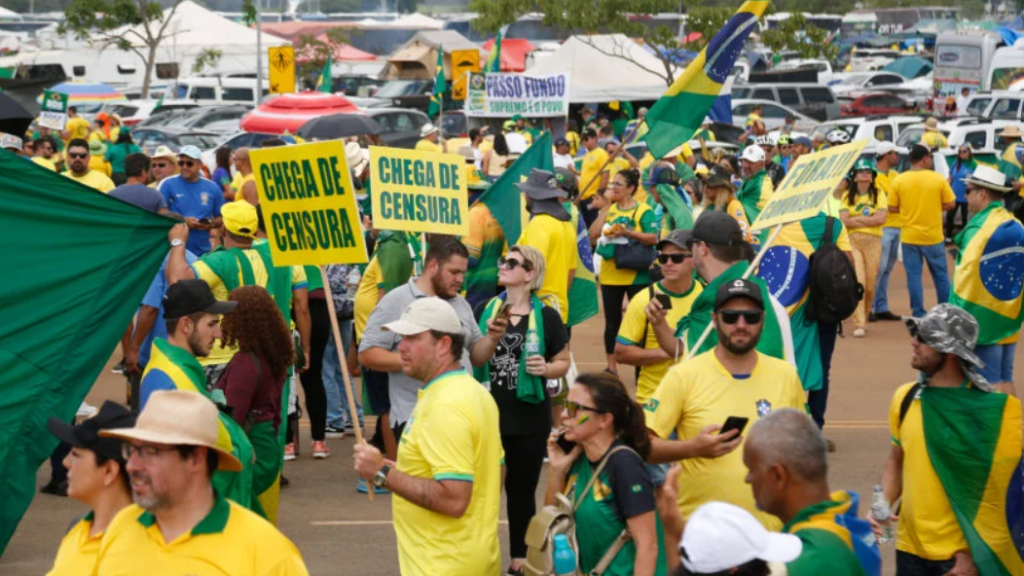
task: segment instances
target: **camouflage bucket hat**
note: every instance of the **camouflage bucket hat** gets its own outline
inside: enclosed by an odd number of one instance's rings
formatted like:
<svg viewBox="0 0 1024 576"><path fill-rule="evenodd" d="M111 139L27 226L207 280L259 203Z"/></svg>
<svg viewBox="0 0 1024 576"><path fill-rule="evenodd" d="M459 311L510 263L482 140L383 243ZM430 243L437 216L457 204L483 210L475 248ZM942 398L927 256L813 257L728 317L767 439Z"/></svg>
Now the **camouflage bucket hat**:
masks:
<svg viewBox="0 0 1024 576"><path fill-rule="evenodd" d="M980 389L990 391L991 387L985 378L978 372L978 368L984 368L984 363L974 351L979 332L978 322L971 314L956 306L949 304L940 304L932 308L923 318L910 318L905 321L910 334L924 344L940 352L953 355L959 358L966 373L973 384Z"/></svg>

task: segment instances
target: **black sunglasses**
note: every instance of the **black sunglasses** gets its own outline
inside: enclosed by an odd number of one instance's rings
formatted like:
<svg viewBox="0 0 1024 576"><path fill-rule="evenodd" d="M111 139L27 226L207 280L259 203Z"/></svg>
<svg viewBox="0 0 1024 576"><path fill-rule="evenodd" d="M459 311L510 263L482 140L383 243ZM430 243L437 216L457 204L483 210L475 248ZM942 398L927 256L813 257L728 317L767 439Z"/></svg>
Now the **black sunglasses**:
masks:
<svg viewBox="0 0 1024 576"><path fill-rule="evenodd" d="M68 157L73 158L85 158L89 156L89 154L87 153L74 153L68 152Z"/></svg>
<svg viewBox="0 0 1024 576"><path fill-rule="evenodd" d="M179 167L193 167L195 164L195 162L190 160L185 161L179 160L177 163Z"/></svg>
<svg viewBox="0 0 1024 576"><path fill-rule="evenodd" d="M917 339L922 345L930 346L929 342L922 336L919 329L917 324L908 324L908 331L911 337Z"/></svg>
<svg viewBox="0 0 1024 576"><path fill-rule="evenodd" d="M736 324L741 316L747 325L755 325L760 323L763 317L763 312L756 310L719 310L717 313L722 322L729 325Z"/></svg>
<svg viewBox="0 0 1024 576"><path fill-rule="evenodd" d="M658 262L663 265L668 263L670 261L676 264L680 264L687 259L692 257L692 253L686 252L688 253L659 254L657 257Z"/></svg>
<svg viewBox="0 0 1024 576"><path fill-rule="evenodd" d="M606 411L591 407L586 406L566 399L563 403L564 408L570 417L575 417L576 413L580 410L591 412L597 414L603 414L608 412Z"/></svg>
<svg viewBox="0 0 1024 576"><path fill-rule="evenodd" d="M499 257L498 262L498 266L507 268L511 270L515 269L517 266L521 266L526 271L532 271L533 267L532 264L526 261L521 261L514 259L502 257Z"/></svg>

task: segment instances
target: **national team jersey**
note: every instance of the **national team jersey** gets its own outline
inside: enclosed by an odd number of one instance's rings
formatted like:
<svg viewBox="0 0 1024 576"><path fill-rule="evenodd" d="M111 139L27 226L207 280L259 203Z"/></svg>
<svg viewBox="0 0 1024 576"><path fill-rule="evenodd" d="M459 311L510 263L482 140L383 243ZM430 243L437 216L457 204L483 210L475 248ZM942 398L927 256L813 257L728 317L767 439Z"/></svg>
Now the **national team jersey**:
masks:
<svg viewBox="0 0 1024 576"><path fill-rule="evenodd" d="M73 525L63 537L52 568L46 576L77 576L91 573L96 564L100 547L100 543L104 533L101 532L94 536L89 535L93 525L94 515L91 511Z"/></svg>

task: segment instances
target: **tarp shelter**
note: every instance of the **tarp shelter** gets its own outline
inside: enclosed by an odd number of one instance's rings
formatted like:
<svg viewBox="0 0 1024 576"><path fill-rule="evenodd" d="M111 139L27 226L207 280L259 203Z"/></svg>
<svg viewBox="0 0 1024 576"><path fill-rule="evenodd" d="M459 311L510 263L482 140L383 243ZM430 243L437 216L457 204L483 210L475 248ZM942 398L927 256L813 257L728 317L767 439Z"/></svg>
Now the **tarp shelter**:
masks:
<svg viewBox="0 0 1024 576"><path fill-rule="evenodd" d="M571 36L558 50L525 72L538 75L569 73L571 82L570 103L604 102L619 100L655 100L662 96L668 87L666 80L660 73L665 69L663 62L623 34ZM683 69L675 69L677 76Z"/></svg>
<svg viewBox="0 0 1024 576"><path fill-rule="evenodd" d="M309 120L315 117L333 114L358 112L358 107L342 96L317 92L305 92L296 94L284 94L268 100L242 118L240 125L241 129L248 132L257 132L281 134L287 131L294 134Z"/></svg>
<svg viewBox="0 0 1024 576"><path fill-rule="evenodd" d="M915 56L909 56L896 59L883 67L882 71L890 72L898 74L909 80L911 80L927 74L932 71L933 65L931 61Z"/></svg>
<svg viewBox="0 0 1024 576"><path fill-rule="evenodd" d="M361 50L345 43L337 43L330 39L328 35L325 33L317 37L316 40L323 43L334 47L332 58L334 62L345 61L373 61L377 59L375 55ZM316 59L315 49L311 46L307 46L296 52L296 62L301 64Z"/></svg>
<svg viewBox="0 0 1024 576"><path fill-rule="evenodd" d="M479 49L476 45L454 30L420 32L392 55L382 74L383 79L391 80L395 79L426 80L433 79L436 65L439 48L444 50L444 69L446 79L452 80L452 72L451 51Z"/></svg>
<svg viewBox="0 0 1024 576"><path fill-rule="evenodd" d="M301 35L319 36L330 29L337 28L352 28L355 23L347 22L324 22L302 21L290 21L288 22L275 22L271 23L265 22L262 25L263 32L297 43Z"/></svg>
<svg viewBox="0 0 1024 576"><path fill-rule="evenodd" d="M526 57L537 48L526 39L521 39L517 38L511 39L502 39L500 69L503 72L523 72L526 67ZM482 45L482 49L485 53L489 53L492 49L496 40L492 38Z"/></svg>

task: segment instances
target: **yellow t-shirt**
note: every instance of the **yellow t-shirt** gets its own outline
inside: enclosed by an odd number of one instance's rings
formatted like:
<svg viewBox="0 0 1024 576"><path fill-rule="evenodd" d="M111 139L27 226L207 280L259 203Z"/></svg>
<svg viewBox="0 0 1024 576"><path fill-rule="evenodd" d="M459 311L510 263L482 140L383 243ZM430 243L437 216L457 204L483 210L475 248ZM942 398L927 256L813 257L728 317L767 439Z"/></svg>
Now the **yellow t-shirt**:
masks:
<svg viewBox="0 0 1024 576"><path fill-rule="evenodd" d="M752 242L754 238L750 228L751 226L741 202L733 196L726 206L726 212L736 220L739 225L744 237L747 242ZM707 210L713 211L718 209L713 205L708 205ZM694 216L694 221L696 220L696 216Z"/></svg>
<svg viewBox="0 0 1024 576"><path fill-rule="evenodd" d="M912 170L899 175L892 183L888 196L888 205L890 209L897 208L901 216L902 227L901 232L901 242L913 245L934 245L943 243L942 204L955 202L955 196L947 180L936 172L929 170Z"/></svg>
<svg viewBox="0 0 1024 576"><path fill-rule="evenodd" d="M103 533L90 537L89 533L93 523L93 513L89 512L86 516L79 520L63 537L52 568L46 576L78 576L91 573L96 564Z"/></svg>
<svg viewBox="0 0 1024 576"><path fill-rule="evenodd" d="M946 137L941 132L929 131L925 131L921 137L920 142L928 146L933 152L949 146Z"/></svg>
<svg viewBox="0 0 1024 576"><path fill-rule="evenodd" d="M69 140L80 139L87 139L90 132L90 126L89 122L80 116L76 116L76 117L68 119L65 125L65 130L69 132Z"/></svg>
<svg viewBox="0 0 1024 576"><path fill-rule="evenodd" d="M56 165L53 161L40 156L36 156L32 158L33 162L50 170L55 171L57 170Z"/></svg>
<svg viewBox="0 0 1024 576"><path fill-rule="evenodd" d="M307 576L308 572L299 552L292 542L267 521L237 504L217 495L213 508L192 530L169 543L165 541L154 516L133 504L121 511L110 524L101 542L98 562L92 574L96 576L125 576L143 574L150 576L211 575L241 575Z"/></svg>
<svg viewBox="0 0 1024 576"><path fill-rule="evenodd" d="M94 170L91 170L81 177L74 176L69 170L61 174L84 185L102 192L107 193L115 187L114 183L109 177L102 173Z"/></svg>
<svg viewBox="0 0 1024 576"><path fill-rule="evenodd" d="M747 429L771 411L786 408L806 410L806 401L796 368L787 362L758 353L758 361L752 373L747 378L736 378L725 369L712 349L670 369L655 393L645 406L648 428L662 438L668 438L674 430L680 439L694 439L704 427L713 424L723 424L729 416L746 417L750 419ZM680 461L682 472L679 478L679 507L684 517L688 517L701 505L710 501L724 501L743 508L755 516L770 531L779 531L783 524L778 518L757 509L750 486L743 481L748 471L742 460L743 446L728 454L715 459L691 458Z"/></svg>
<svg viewBox="0 0 1024 576"><path fill-rule="evenodd" d="M434 142L432 142L426 139L421 139L416 143L415 150L420 151L441 153L443 151L440 145Z"/></svg>
<svg viewBox="0 0 1024 576"><path fill-rule="evenodd" d="M215 297L219 300L229 300L229 291L223 280L201 259L190 266L198 279L204 280L210 287ZM197 358L201 365L206 366L225 364L231 360L237 351L237 347L229 348L224 347L219 339L215 343L209 355ZM269 280L268 272L259 253L254 249L244 249L243 252L246 256L252 268L255 285L266 288ZM292 281L293 291L308 286L308 280L304 267L296 265L292 267ZM242 285L242 277L240 269L237 284Z"/></svg>
<svg viewBox="0 0 1024 576"><path fill-rule="evenodd" d="M887 173L877 172L875 180L875 184L877 188L888 196L891 190L892 181L900 174L894 170L891 170ZM901 215L890 212L888 212L883 228L901 228Z"/></svg>
<svg viewBox="0 0 1024 576"><path fill-rule="evenodd" d="M908 383L897 389L890 404L889 419L892 443L903 449L902 490L902 501L896 539L896 549L930 560L945 560L951 558L956 551L968 549L968 545L954 513L945 490L932 465L926 446L920 400L912 401L901 427L899 420L901 405L914 383Z"/></svg>
<svg viewBox="0 0 1024 576"><path fill-rule="evenodd" d="M600 147L596 147L585 155L581 165L580 176L580 185L585 186L593 180L589 186L581 191L580 200L586 200L593 196L598 190L600 183L600 179L599 175L608 158L607 152ZM605 171L609 171L606 166Z"/></svg>
<svg viewBox="0 0 1024 576"><path fill-rule="evenodd" d="M870 194L857 194L852 205L849 201L848 195L844 194L840 210L848 212L852 216L872 216L880 210L887 210L888 202L887 196L884 191L878 190L876 202L872 202ZM882 233L882 226L872 226L849 229L849 233L862 233L874 236L881 237Z"/></svg>
<svg viewBox="0 0 1024 576"><path fill-rule="evenodd" d="M245 183L252 181L253 183L255 180L255 174L251 172L248 176L243 176L239 173L236 174L237 182L237 188L233 182L231 187L235 190L234 199L236 201L244 200L243 192L242 189Z"/></svg>
<svg viewBox="0 0 1024 576"><path fill-rule="evenodd" d="M89 166L90 170L102 173L108 177L112 177L112 168L110 163L105 161L104 156L90 155Z"/></svg>
<svg viewBox="0 0 1024 576"><path fill-rule="evenodd" d="M571 223L558 220L548 214L538 214L532 218L522 233L517 244L531 246L538 249L544 255L546 268L543 284L537 292L539 297L552 296L557 298L563 321L567 321L569 309L568 292L568 273L576 270L579 255L576 240L576 233Z"/></svg>
<svg viewBox="0 0 1024 576"><path fill-rule="evenodd" d="M651 290L642 290L631 299L619 329L617 342L625 345L639 346L646 329L646 339L643 345L645 349L660 349L653 327L650 327L644 310L650 300ZM652 396L668 370L684 356L685 351L681 350L679 358L668 359L641 367L637 387L636 401L642 405ZM660 282L653 285L655 294L667 294L671 298L672 306L666 313L666 320L669 326L676 326L682 318L689 313L693 302L704 288L697 282L693 281L689 290L681 294L671 292L664 288Z"/></svg>
<svg viewBox="0 0 1024 576"><path fill-rule="evenodd" d="M656 216L652 208L645 203L637 201L634 197L636 205L628 209L621 209L618 204L611 204L605 221L606 225L620 224L630 229L641 231L645 233L658 234L658 224ZM638 283L643 284L649 283L649 277L646 272L638 279L639 271L618 267L613 258L607 257L607 248L603 250L599 249L603 256L599 278L602 285L612 286L633 285Z"/></svg>
<svg viewBox="0 0 1024 576"><path fill-rule="evenodd" d="M243 181L243 177L240 171L235 171L230 184L231 189L236 191L240 190ZM235 199L237 200L238 196L236 195Z"/></svg>
<svg viewBox="0 0 1024 576"><path fill-rule="evenodd" d="M362 336L369 316L378 303L378 296L383 277L378 258L374 254L363 273L354 299L354 320L357 342L361 341Z"/></svg>
<svg viewBox="0 0 1024 576"><path fill-rule="evenodd" d="M501 471L504 455L499 433L499 411L491 394L463 369L446 372L418 391L418 401L405 427L398 450L397 470L414 477L439 481L450 480L472 482L472 497L465 512L459 519L431 511L397 495L391 496L401 573L425 575L458 574L498 575L500 571L500 552L497 534L501 494Z"/></svg>

